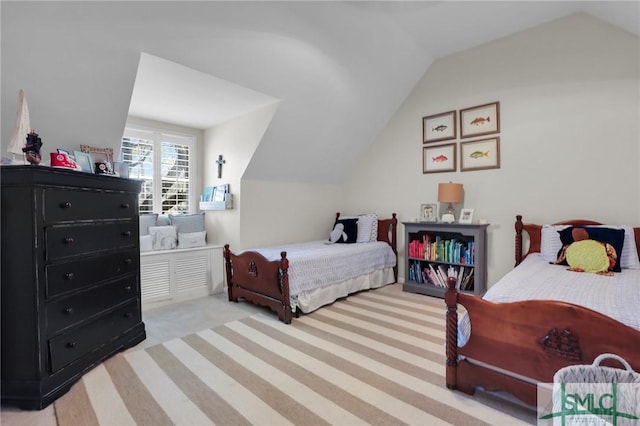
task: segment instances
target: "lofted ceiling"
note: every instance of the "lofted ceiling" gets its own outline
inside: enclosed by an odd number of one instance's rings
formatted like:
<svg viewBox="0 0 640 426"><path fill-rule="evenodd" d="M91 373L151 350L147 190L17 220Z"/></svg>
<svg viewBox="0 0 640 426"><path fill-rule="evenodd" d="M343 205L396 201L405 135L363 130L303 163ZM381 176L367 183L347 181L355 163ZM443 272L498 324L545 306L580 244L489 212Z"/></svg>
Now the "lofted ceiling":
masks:
<svg viewBox="0 0 640 426"><path fill-rule="evenodd" d="M572 14L584 12L637 34L640 26L638 2L544 1L540 2L418 1L357 1L353 2L267 2L260 4L240 2L234 6L215 1L212 10L225 17L200 35L199 48L173 55L172 62L143 54L131 101L130 114L147 118L204 129L280 100L282 104L244 176L266 179L328 182L341 181L351 163L363 152L434 60ZM211 43L207 49L223 52L219 58L227 64L216 64L213 55L208 62L202 58L207 38ZM174 24L178 30L188 31L186 27L192 24L189 13L183 13ZM313 166L304 161L292 161L272 167L284 158L296 159L310 154L318 160ZM346 145L350 153L337 160L334 152L343 152ZM222 47L222 41L236 53L231 54ZM329 174L323 164L333 164ZM211 72L196 71L187 65Z"/></svg>
<svg viewBox="0 0 640 426"><path fill-rule="evenodd" d="M13 93L24 87L39 95L32 103L64 99L66 108L41 105L51 111L47 119L63 132L72 118L104 139L118 140L122 131L119 110L127 104L131 115L204 130L276 102L278 108L243 176L256 179L327 183L341 182L435 60L575 13L585 13L639 35L640 5L638 1L202 1L64 1L22 2L2 1L3 90ZM97 99L90 107L72 109L87 99ZM49 76L55 76L55 85L41 78L45 68ZM14 112L14 106L3 99L3 106ZM50 126L52 138L57 130Z"/></svg>

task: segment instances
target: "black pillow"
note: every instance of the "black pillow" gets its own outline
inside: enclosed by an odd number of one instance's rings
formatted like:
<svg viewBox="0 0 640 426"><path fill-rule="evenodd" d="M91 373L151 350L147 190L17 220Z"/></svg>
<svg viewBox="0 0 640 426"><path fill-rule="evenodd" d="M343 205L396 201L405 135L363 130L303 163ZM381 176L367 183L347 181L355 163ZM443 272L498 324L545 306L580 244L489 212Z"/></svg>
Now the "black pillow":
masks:
<svg viewBox="0 0 640 426"><path fill-rule="evenodd" d="M558 231L562 244L563 248L568 245L574 242L572 232L574 228L581 228L586 230L590 239L609 244L616 250L616 262L612 269L615 272L621 272L620 262L624 241L625 229L616 229L601 227L577 226L579 227L571 227ZM560 256L562 249L562 247L557 255ZM560 263L567 265L566 261Z"/></svg>
<svg viewBox="0 0 640 426"><path fill-rule="evenodd" d="M358 219L354 218L352 219L339 219L335 222L329 241L333 243L356 243L357 239L357 225ZM339 232L339 228L342 228L342 232ZM340 227L337 225L341 225Z"/></svg>

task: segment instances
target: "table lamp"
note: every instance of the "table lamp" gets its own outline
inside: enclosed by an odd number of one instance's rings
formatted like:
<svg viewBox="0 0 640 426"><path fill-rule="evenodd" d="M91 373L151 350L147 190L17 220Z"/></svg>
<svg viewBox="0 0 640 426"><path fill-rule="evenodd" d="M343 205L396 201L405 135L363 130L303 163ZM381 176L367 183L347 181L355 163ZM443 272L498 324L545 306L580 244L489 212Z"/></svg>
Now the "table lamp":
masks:
<svg viewBox="0 0 640 426"><path fill-rule="evenodd" d="M451 223L455 222L453 203L461 203L463 200L463 185L458 183L439 183L438 190L438 201L442 203L448 203L447 212L443 214L441 219L443 223Z"/></svg>

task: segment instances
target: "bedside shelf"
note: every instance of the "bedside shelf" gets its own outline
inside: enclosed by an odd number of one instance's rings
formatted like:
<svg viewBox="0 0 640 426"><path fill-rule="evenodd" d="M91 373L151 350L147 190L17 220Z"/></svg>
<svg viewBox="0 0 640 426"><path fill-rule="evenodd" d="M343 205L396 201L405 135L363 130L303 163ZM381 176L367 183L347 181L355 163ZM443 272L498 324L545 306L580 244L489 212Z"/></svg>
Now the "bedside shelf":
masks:
<svg viewBox="0 0 640 426"><path fill-rule="evenodd" d="M447 271L452 270L461 275L461 291L479 295L483 295L487 288L486 277L486 234L487 224L453 224L418 222L403 222L405 229L405 281L403 285L403 291L439 297L444 297L446 286L432 284L440 268L446 280ZM464 277L472 273L465 286Z"/></svg>
<svg viewBox="0 0 640 426"><path fill-rule="evenodd" d="M205 202L203 201L199 202L199 209L204 211L221 210L233 209L233 198L232 194L226 194L226 198L225 201L211 201Z"/></svg>

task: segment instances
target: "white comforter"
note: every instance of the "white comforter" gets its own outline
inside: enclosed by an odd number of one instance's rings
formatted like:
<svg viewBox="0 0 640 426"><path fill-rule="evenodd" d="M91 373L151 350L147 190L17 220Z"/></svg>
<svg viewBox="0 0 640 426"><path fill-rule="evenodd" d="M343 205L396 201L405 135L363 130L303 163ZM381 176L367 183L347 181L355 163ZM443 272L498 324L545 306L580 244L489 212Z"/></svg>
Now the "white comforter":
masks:
<svg viewBox="0 0 640 426"><path fill-rule="evenodd" d="M292 302L296 300L298 295L323 287L329 286L371 272L396 266L396 255L388 244L380 241L375 242L348 244L328 244L323 240L303 243L264 247L251 250L260 253L269 260L279 260L281 251L286 251L289 262L289 285Z"/></svg>
<svg viewBox="0 0 640 426"><path fill-rule="evenodd" d="M532 253L517 267L508 273L488 290L483 299L499 303L526 300L557 300L584 306L608 316L640 331L640 269L622 269L622 273L615 273L613 277L587 273L570 272L567 266L551 265L541 257L539 253ZM461 318L458 335L460 346L467 340L469 324L467 315Z"/></svg>

